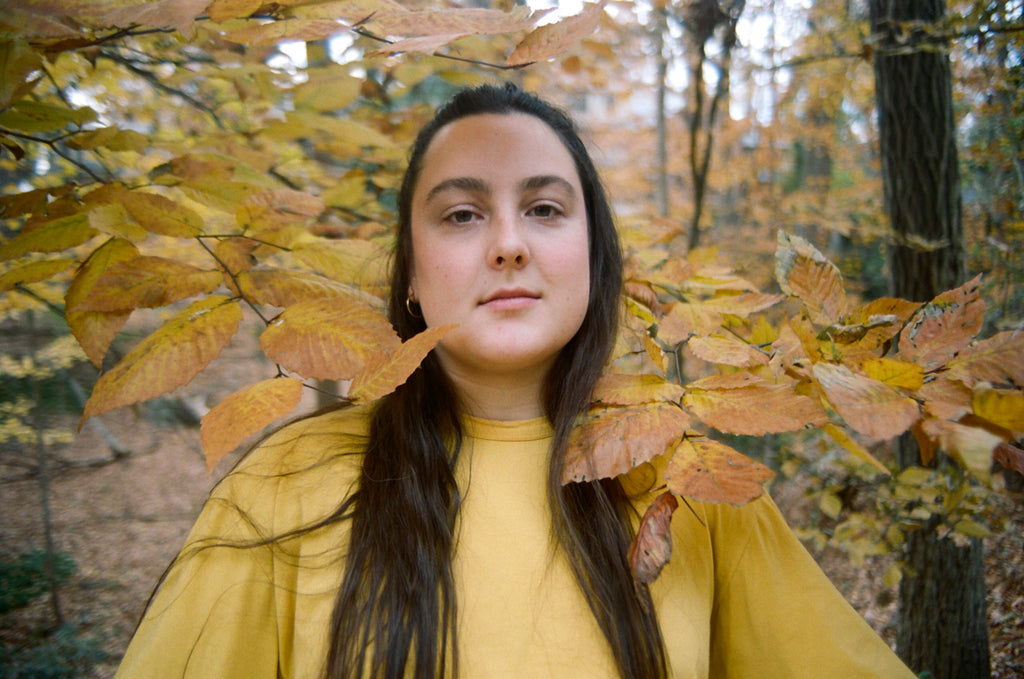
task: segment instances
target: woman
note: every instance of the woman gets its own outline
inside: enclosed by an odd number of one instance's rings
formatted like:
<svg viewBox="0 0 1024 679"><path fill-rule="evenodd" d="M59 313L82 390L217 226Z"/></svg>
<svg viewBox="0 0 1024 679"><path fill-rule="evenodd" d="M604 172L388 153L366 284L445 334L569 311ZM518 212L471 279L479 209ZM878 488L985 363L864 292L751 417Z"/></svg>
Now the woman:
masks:
<svg viewBox="0 0 1024 679"><path fill-rule="evenodd" d="M657 477L649 465L619 479L561 486L561 461L576 417L585 410L617 332L622 260L608 204L590 158L567 116L514 87L486 87L460 92L419 134L400 193L397 246L388 314L404 340L428 326L457 324L405 385L374 407L341 409L287 426L262 443L218 486L151 603L121 666L119 677L437 677L813 677L912 676L829 584L766 498L741 509L698 504L674 518L675 556L649 590L653 607L641 604L626 556L637 515Z"/></svg>

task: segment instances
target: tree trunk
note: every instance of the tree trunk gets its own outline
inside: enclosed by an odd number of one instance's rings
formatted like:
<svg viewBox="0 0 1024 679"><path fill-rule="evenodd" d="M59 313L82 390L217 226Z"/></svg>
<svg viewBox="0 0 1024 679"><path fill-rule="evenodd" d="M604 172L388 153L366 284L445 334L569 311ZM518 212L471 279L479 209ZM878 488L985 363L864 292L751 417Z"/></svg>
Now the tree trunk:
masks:
<svg viewBox="0 0 1024 679"><path fill-rule="evenodd" d="M940 0L869 0L871 32L875 40L874 63L885 207L891 221L893 241L889 248L890 288L894 296L923 302L963 282L965 275L961 206L950 66L946 43L934 40L924 28L943 19L946 5ZM899 591L898 653L916 673L926 672L935 679L988 679L990 673L984 583L983 549L978 539L961 548L951 540L941 538L935 521L907 536L905 568ZM900 439L899 458L901 467L920 464L919 451L911 434Z"/></svg>

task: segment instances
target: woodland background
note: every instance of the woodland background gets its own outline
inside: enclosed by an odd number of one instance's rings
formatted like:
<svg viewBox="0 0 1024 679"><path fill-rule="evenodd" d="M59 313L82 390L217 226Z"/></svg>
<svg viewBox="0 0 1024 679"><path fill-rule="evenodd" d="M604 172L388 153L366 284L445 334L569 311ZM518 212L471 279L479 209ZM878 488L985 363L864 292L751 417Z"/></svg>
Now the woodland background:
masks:
<svg viewBox="0 0 1024 679"><path fill-rule="evenodd" d="M567 475L612 475L656 454L674 454L666 496L743 503L768 484L796 530L850 600L924 677L1013 677L1024 672L1023 454L1024 314L1024 2L683 1L587 3L544 15L540 3L253 0L10 0L0 3L0 407L0 677L111 676L152 585L180 544L208 489L264 426L339 398L370 401L402 382L439 336L430 332L401 346L379 314L396 189L409 141L434 107L459 86L509 79L567 108L580 121L612 196L629 258L626 327L613 371L584 427L617 445L586 450ZM658 546L658 511L641 536ZM927 589L952 593L956 600L927 599Z"/></svg>

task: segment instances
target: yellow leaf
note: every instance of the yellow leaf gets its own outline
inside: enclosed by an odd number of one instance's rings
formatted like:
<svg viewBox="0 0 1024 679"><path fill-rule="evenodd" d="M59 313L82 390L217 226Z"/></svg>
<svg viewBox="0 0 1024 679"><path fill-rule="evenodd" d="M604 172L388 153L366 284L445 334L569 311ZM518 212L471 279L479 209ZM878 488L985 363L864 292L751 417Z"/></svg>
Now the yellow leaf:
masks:
<svg viewBox="0 0 1024 679"><path fill-rule="evenodd" d="M784 293L799 298L814 323L826 326L836 323L846 310L847 300L839 270L812 245L802 238L779 231L775 269L776 279Z"/></svg>
<svg viewBox="0 0 1024 679"><path fill-rule="evenodd" d="M890 588L898 585L902 578L902 571L897 564L892 564L887 569L882 579L883 586Z"/></svg>
<svg viewBox="0 0 1024 679"><path fill-rule="evenodd" d="M861 368L868 377L889 385L913 391L920 389L924 382L924 369L916 364L893 359L881 358L873 358L865 361L861 364Z"/></svg>
<svg viewBox="0 0 1024 679"><path fill-rule="evenodd" d="M207 413L201 420L201 439L206 458L207 472L210 473L222 458L241 443L246 437L259 432L267 426L291 413L300 402L302 383L300 379L279 377L262 381L231 394Z"/></svg>
<svg viewBox="0 0 1024 679"><path fill-rule="evenodd" d="M822 430L831 438L838 443L844 448L872 466L884 474L890 475L889 470L874 456L866 449L833 423L829 422L822 426Z"/></svg>
<svg viewBox="0 0 1024 679"><path fill-rule="evenodd" d="M681 437L690 423L690 417L675 404L662 402L638 406L598 408L588 413L576 427L565 455L565 462L562 472L562 483L587 481L619 475L664 453Z"/></svg>
<svg viewBox="0 0 1024 679"><path fill-rule="evenodd" d="M164 306L189 297L212 292L221 285L222 274L218 271L203 270L172 260L151 256L142 256L110 264L94 283L89 295L75 305L71 311L117 311Z"/></svg>
<svg viewBox="0 0 1024 679"><path fill-rule="evenodd" d="M818 506L825 515L833 519L837 519L842 510L842 501L835 493L825 492L819 498Z"/></svg>
<svg viewBox="0 0 1024 679"><path fill-rule="evenodd" d="M210 296L194 303L140 342L114 367L99 378L85 407L81 424L92 417L116 408L158 396L187 383L217 356L233 336L242 318L241 310L237 303L222 296Z"/></svg>
<svg viewBox="0 0 1024 679"><path fill-rule="evenodd" d="M114 264L132 259L138 256L138 249L126 240L112 238L95 250L77 272L65 295L66 319L73 334L90 360L97 368L101 367L110 344L130 315L130 311L107 312L75 311L76 307L89 297L97 281L104 271Z"/></svg>
<svg viewBox="0 0 1024 679"><path fill-rule="evenodd" d="M75 264L78 260L68 259L54 259L52 260L39 260L10 270L0 274L0 294L12 289L17 285L50 279Z"/></svg>
<svg viewBox="0 0 1024 679"><path fill-rule="evenodd" d="M390 393L403 384L418 367L443 336L456 327L455 324L427 329L411 338L390 353L380 352L366 364L364 368L354 376L348 392L348 399L359 402L368 402L376 400Z"/></svg>
<svg viewBox="0 0 1024 679"><path fill-rule="evenodd" d="M1019 390L1003 390L982 388L975 391L972 400L972 406L974 414L992 423L1018 434L1024 433L1024 394Z"/></svg>
<svg viewBox="0 0 1024 679"><path fill-rule="evenodd" d="M287 369L305 377L320 379L351 379L379 352L392 352L400 345L400 341L385 316L372 308L346 295L302 301L287 307L260 336L260 345L267 356Z"/></svg>
<svg viewBox="0 0 1024 679"><path fill-rule="evenodd" d="M878 298L854 310L843 319L845 323L862 327L863 333L857 343L862 347L869 350L878 348L898 334L904 325L922 304L916 303L896 298ZM891 322L885 322L886 319L895 319Z"/></svg>
<svg viewBox="0 0 1024 679"><path fill-rule="evenodd" d="M361 91L362 81L352 75L332 69L315 70L311 72L307 69L308 81L297 86L294 91L294 104L296 108L307 109L318 112L333 111L346 108L358 99Z"/></svg>
<svg viewBox="0 0 1024 679"><path fill-rule="evenodd" d="M982 539L990 536L991 532L988 528L974 521L967 519L963 519L954 524L954 530L959 533L968 537Z"/></svg>
<svg viewBox="0 0 1024 679"><path fill-rule="evenodd" d="M341 240L308 242L296 244L292 249L292 255L301 262L318 273L338 282L354 285L366 289L376 289L387 285L389 278L388 264L389 258L387 251L378 244L371 241L351 238Z"/></svg>
<svg viewBox="0 0 1024 679"><path fill-rule="evenodd" d="M737 338L718 335L701 337L693 337L688 341L687 345L696 357L708 362L739 367L751 367L768 364L769 356Z"/></svg>
<svg viewBox="0 0 1024 679"><path fill-rule="evenodd" d="M5 40L0 43L0 110L8 108L12 103L26 94L31 87L31 83L26 82L33 73L40 71L42 63L41 55L26 42L22 40Z"/></svg>
<svg viewBox="0 0 1024 679"><path fill-rule="evenodd" d="M59 131L70 125L80 125L93 120L96 116L96 112L87 107L76 109L69 108L61 104L54 104L23 99L14 103L10 108L0 111L0 128L15 130L29 134L52 133Z"/></svg>
<svg viewBox="0 0 1024 679"><path fill-rule="evenodd" d="M133 130L124 130L114 127L107 127L98 129L81 132L68 139L67 144L71 149L88 150L99 148L105 148L115 151L143 151L148 144L148 139L143 135Z"/></svg>
<svg viewBox="0 0 1024 679"><path fill-rule="evenodd" d="M684 391L682 387L659 376L647 374L621 374L614 373L602 375L595 388L593 397L595 401L608 405L626 406L639 405L661 402L677 402L682 398Z"/></svg>
<svg viewBox="0 0 1024 679"><path fill-rule="evenodd" d="M900 335L897 358L916 363L928 370L944 365L970 344L974 337L981 329L984 319L984 302L980 297L980 286L981 274L962 286L941 294L920 309Z"/></svg>
<svg viewBox="0 0 1024 679"><path fill-rule="evenodd" d="M98 204L88 211L88 220L90 226L100 232L136 243L140 243L150 237L150 233L144 229L131 217L120 203Z"/></svg>
<svg viewBox="0 0 1024 679"><path fill-rule="evenodd" d="M814 377L822 388L831 404L848 426L873 441L890 439L908 430L920 417L919 407L914 400L903 395L898 389L865 376L854 373L844 365L816 363L812 371Z"/></svg>
<svg viewBox="0 0 1024 679"><path fill-rule="evenodd" d="M727 503L737 506L745 504L763 495L763 483L773 476L773 472L765 466L716 441L702 438L694 439L684 438L678 446L665 472L669 489L675 494L699 501L717 503Z"/></svg>
<svg viewBox="0 0 1024 679"><path fill-rule="evenodd" d="M607 0L601 0L597 3L584 3L583 9L579 14L565 18L555 23L540 26L521 40L504 64L509 67L521 66L555 57L596 30L603 15Z"/></svg>
<svg viewBox="0 0 1024 679"><path fill-rule="evenodd" d="M702 422L722 432L754 436L798 430L811 426L819 426L827 420L825 414L813 399L794 392L792 386L784 384L758 384L746 387L715 389L697 388L700 383L692 383L688 387L684 403Z"/></svg>
<svg viewBox="0 0 1024 679"><path fill-rule="evenodd" d="M721 314L702 304L677 303L672 306L667 315L658 322L657 337L667 344L673 346L688 339L692 335L708 335L720 330L722 321Z"/></svg>
<svg viewBox="0 0 1024 679"><path fill-rule="evenodd" d="M309 111L292 111L287 114L287 122L267 128L266 133L272 137L287 140L308 136L313 132L319 132L348 149L357 152L365 148L395 148L395 142L387 136L370 127L352 120L317 114Z"/></svg>
<svg viewBox="0 0 1024 679"><path fill-rule="evenodd" d="M95 236L97 232L89 226L88 215L84 213L77 213L35 225L30 229L26 226L24 230L0 246L0 262L16 258L31 252L59 252L80 245Z"/></svg>
<svg viewBox="0 0 1024 679"><path fill-rule="evenodd" d="M139 191L125 191L120 196L123 205L130 215L146 230L155 234L173 237L188 238L202 234L203 220L197 213L161 195Z"/></svg>

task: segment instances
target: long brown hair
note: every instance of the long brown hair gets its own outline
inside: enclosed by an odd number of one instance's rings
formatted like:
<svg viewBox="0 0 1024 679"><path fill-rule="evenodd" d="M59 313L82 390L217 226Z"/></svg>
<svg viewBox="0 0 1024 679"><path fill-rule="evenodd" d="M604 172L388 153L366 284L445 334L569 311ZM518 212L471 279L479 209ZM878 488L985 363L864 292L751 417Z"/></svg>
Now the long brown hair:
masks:
<svg viewBox="0 0 1024 679"><path fill-rule="evenodd" d="M350 543L344 577L335 602L325 675L331 679L353 679L365 676L399 679L410 667L415 678L424 679L458 673L457 603L452 566L456 523L461 499L454 472L462 445L458 400L454 387L432 354L405 385L381 401L375 410L358 488L334 516L351 519ZM412 260L411 202L425 152L438 131L457 119L487 113L532 115L555 131L573 158L582 185L588 218L590 282L588 309L581 328L560 353L546 380L543 405L554 430L548 485L554 533L611 648L622 678L663 678L668 672L660 630L654 613L639 603L627 558L633 509L617 480L561 484L564 455L576 419L588 407L595 384L614 345L618 325L623 261L609 205L594 165L572 121L565 114L536 97L510 86L482 86L461 91L419 132L399 194L399 217L388 314L403 340L426 328L422 319L406 312Z"/></svg>

